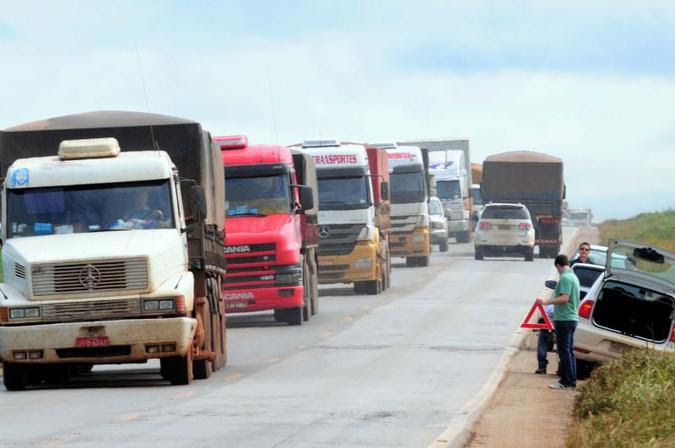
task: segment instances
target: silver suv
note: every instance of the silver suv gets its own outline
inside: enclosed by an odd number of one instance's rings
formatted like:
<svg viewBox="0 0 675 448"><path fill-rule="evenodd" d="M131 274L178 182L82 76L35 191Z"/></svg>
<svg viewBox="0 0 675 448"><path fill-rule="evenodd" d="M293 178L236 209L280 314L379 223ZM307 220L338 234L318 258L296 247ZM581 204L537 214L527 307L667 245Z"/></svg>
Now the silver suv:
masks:
<svg viewBox="0 0 675 448"><path fill-rule="evenodd" d="M532 261L534 257L535 232L528 208L521 204L501 203L488 203L484 208L479 219L474 238L475 260L483 260L484 256L498 256L513 255L524 256L526 261Z"/></svg>
<svg viewBox="0 0 675 448"><path fill-rule="evenodd" d="M589 373L594 364L620 357L627 348L645 348L664 351L675 351L675 328L673 322L675 315L675 255L658 248L625 241L612 241L608 249L604 274L597 279L579 306L579 322L575 336L574 351L577 359L578 375L582 377ZM626 262L617 263L619 259Z"/></svg>

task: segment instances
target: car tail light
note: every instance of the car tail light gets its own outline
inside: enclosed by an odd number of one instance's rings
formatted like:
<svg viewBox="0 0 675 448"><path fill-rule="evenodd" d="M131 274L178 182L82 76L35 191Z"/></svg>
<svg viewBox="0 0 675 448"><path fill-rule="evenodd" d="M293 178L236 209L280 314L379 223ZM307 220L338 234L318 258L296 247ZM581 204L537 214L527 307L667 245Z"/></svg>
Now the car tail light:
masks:
<svg viewBox="0 0 675 448"><path fill-rule="evenodd" d="M674 324L671 332L670 342L675 342L675 325Z"/></svg>
<svg viewBox="0 0 675 448"><path fill-rule="evenodd" d="M482 221L482 222L479 223L479 228L482 229L488 229L492 227L491 223Z"/></svg>
<svg viewBox="0 0 675 448"><path fill-rule="evenodd" d="M519 225L519 229L522 230L529 230L531 228L531 224L527 223L520 223Z"/></svg>
<svg viewBox="0 0 675 448"><path fill-rule="evenodd" d="M590 299L586 299L581 302L578 312L580 317L582 317L586 319L590 319L590 316L594 301Z"/></svg>

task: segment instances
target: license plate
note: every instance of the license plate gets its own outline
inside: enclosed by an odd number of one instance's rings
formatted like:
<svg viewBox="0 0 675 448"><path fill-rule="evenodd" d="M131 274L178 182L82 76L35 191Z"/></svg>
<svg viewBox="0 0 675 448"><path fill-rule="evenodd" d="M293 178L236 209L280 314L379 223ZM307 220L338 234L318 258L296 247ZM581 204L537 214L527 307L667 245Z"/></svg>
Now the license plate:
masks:
<svg viewBox="0 0 675 448"><path fill-rule="evenodd" d="M97 347L101 347L108 346L110 343L108 336L94 336L92 337L76 337L76 347L78 348Z"/></svg>
<svg viewBox="0 0 675 448"><path fill-rule="evenodd" d="M322 266L331 266L335 265L335 262L332 260L319 260L319 265Z"/></svg>
<svg viewBox="0 0 675 448"><path fill-rule="evenodd" d="M499 224L498 229L503 230L510 230L511 228L511 226L509 225L500 225Z"/></svg>
<svg viewBox="0 0 675 448"><path fill-rule="evenodd" d="M623 353L626 349L630 348L626 345L621 343L610 341L609 344L609 350L618 353Z"/></svg>
<svg viewBox="0 0 675 448"><path fill-rule="evenodd" d="M242 309L247 307L248 303L246 302L226 302L226 308L233 309Z"/></svg>

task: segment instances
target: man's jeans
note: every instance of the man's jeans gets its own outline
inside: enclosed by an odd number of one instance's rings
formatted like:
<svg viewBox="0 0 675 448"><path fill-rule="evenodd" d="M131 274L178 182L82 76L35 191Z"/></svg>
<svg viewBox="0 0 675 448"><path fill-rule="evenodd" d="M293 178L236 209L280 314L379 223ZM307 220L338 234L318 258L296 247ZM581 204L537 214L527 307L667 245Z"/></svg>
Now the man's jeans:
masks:
<svg viewBox="0 0 675 448"><path fill-rule="evenodd" d="M573 351L574 341L574 334L578 321L559 321L554 321L556 333L556 339L557 349L560 361L560 383L565 386L572 387L576 387L576 362Z"/></svg>
<svg viewBox="0 0 675 448"><path fill-rule="evenodd" d="M537 348L537 353L538 369L546 369L548 363L547 356L547 352L549 351L549 347L553 342L549 343L554 336L550 331L541 329L538 333Z"/></svg>

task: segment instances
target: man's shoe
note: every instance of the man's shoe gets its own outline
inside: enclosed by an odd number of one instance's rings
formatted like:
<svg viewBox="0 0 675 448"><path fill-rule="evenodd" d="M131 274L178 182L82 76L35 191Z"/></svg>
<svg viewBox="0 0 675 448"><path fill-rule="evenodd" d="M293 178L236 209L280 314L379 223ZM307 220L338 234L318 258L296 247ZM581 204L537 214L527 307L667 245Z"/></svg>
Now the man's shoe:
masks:
<svg viewBox="0 0 675 448"><path fill-rule="evenodd" d="M575 389L575 386L566 386L560 383L556 383L554 384L550 384L548 387L552 389L560 390L565 389Z"/></svg>
<svg viewBox="0 0 675 448"><path fill-rule="evenodd" d="M537 368L534 373L537 374L546 374L546 368Z"/></svg>

